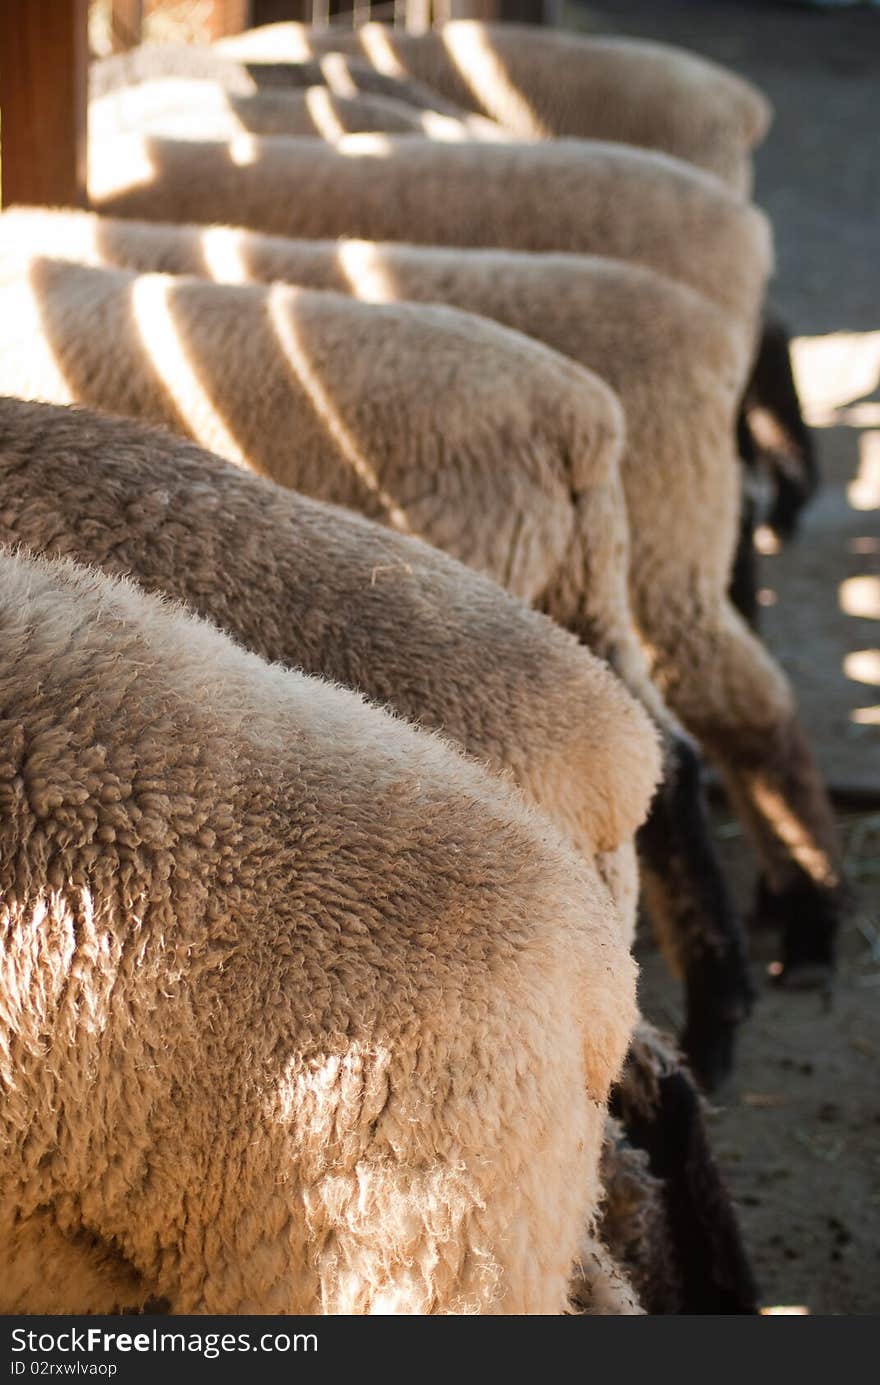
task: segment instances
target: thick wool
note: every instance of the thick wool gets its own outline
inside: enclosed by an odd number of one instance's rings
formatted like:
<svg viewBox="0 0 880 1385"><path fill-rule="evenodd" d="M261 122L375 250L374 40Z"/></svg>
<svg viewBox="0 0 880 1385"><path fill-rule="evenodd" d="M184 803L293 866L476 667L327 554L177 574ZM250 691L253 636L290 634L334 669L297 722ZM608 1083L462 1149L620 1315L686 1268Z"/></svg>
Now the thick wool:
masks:
<svg viewBox="0 0 880 1385"><path fill-rule="evenodd" d="M433 738L335 686L264 663L203 622L95 571L7 554L0 559L0 625L4 762L0 768L2 892L0 1249L2 1311L108 1311L139 1282L142 1298L166 1298L174 1312L562 1312L572 1267L598 1196L597 1165L607 1094L627 1044L634 1011L633 971L610 900L587 865L493 776ZM58 1277L46 1260L33 1278L33 1247L48 1223L70 1252Z"/></svg>
<svg viewBox="0 0 880 1385"><path fill-rule="evenodd" d="M428 244L601 254L643 264L695 288L723 308L744 330L752 347L771 261L770 231L766 219L701 170L657 152L604 142L564 140L545 145L479 142L448 143L378 134L346 136L333 146L321 140L243 136L231 142L191 142L125 135L92 142L89 189L94 207L105 214L159 221L228 223L287 236L400 240Z"/></svg>
<svg viewBox="0 0 880 1385"><path fill-rule="evenodd" d="M523 335L439 305L365 305L340 295L283 288L221 286L193 279L135 274L13 254L4 261L0 337L0 390L57 403L80 402L166 425L240 464L319 499L342 503L405 533L428 540L535 605L558 575L576 566L580 623L601 651L614 649L618 670L651 699L650 686L632 625L627 592L628 534L618 466L624 426L618 400L598 378ZM580 527L591 535L586 553Z"/></svg>
<svg viewBox="0 0 880 1385"><path fill-rule="evenodd" d="M629 533L620 472L621 416L614 396L571 362L526 338L450 310L411 304L382 308L306 291L230 287L160 276L143 276L12 254L6 260L7 289L0 291L0 389L32 398L89 403L172 426L238 462L321 499L338 501L441 547L548 613L606 659L651 711L664 733L664 781L642 835L642 859L653 916L686 976L689 1020L684 1039L689 1056L710 1081L731 1064L731 1032L747 1011L751 991L743 947L710 843L693 755L651 680L629 607ZM632 899L632 878L610 882Z"/></svg>
<svg viewBox="0 0 880 1385"><path fill-rule="evenodd" d="M305 62L243 62L217 52L214 48L196 45L149 45L93 61L89 70L89 93L93 105L104 105L108 98L137 99L135 92L158 82L200 83L222 89L232 98L263 96L298 96L304 88L326 87L332 96L345 101L380 99L413 108L432 118L440 114L465 127L473 138L509 138L509 133L495 122L446 100L435 90L412 80L392 77L380 72L365 60L333 52ZM425 128L433 134L444 125L430 118ZM246 109L268 111L269 105L260 104Z"/></svg>
<svg viewBox="0 0 880 1385"><path fill-rule="evenodd" d="M513 781L586 856L627 846L646 813L659 771L655 736L644 713L604 665L554 623L432 547L262 480L166 432L85 411L0 397L0 542L50 557L65 556L113 575L131 575L145 589L177 598L256 654L352 688L424 727L442 732L477 759Z"/></svg>
<svg viewBox="0 0 880 1385"><path fill-rule="evenodd" d="M298 23L273 24L219 41L217 50L243 60L307 60L335 50L357 55L388 75L419 80L460 105L489 115L520 137L578 136L612 140L659 149L704 167L741 191L750 185L749 153L767 131L771 113L768 101L755 87L723 66L676 47L625 38L587 36L542 28L466 21L451 22L418 36L372 23L351 32L313 29Z"/></svg>
<svg viewBox="0 0 880 1385"><path fill-rule="evenodd" d="M111 574L127 573L146 589L177 597L256 653L352 687L427 728L440 730L492 769L512 779L580 850L592 858L597 839L610 844L637 824L647 807L657 755L645 718L598 661L550 622L438 552L340 510L276 488L165 432L81 410L0 398L0 541L52 557L65 555ZM572 1290L576 1304L591 1312L617 1311L617 1299L637 1305L615 1266L624 1265L650 1312L683 1311L689 1306L676 1265L683 1254L663 1206L665 1182L647 1172L647 1154L632 1147L612 1120L603 1151L601 1239L612 1252L606 1267L601 1245L591 1236ZM627 1060L620 1091L652 1089L656 1048L640 1038ZM628 902L617 882L616 906L628 925ZM711 1279L717 1255L702 1267ZM698 1189L706 1184L705 1168L698 1169ZM613 863L598 861L605 879Z"/></svg>
<svg viewBox="0 0 880 1385"><path fill-rule="evenodd" d="M208 81L171 78L146 82L91 101L89 109L89 131L92 138L128 132L162 134L177 138L231 139L244 132L267 135L318 136L332 142L349 132L380 131L401 134L416 134L439 140L464 140L472 138L503 138L503 133L485 122L489 134L481 134L464 120L411 106L396 98L374 95L340 95L327 85L318 84L299 89L238 94Z"/></svg>
<svg viewBox="0 0 880 1385"><path fill-rule="evenodd" d="M621 474L632 544L629 574L632 611L651 661L652 673L677 714L721 767L777 891L796 868L822 887L833 888L840 872L839 849L832 818L809 747L797 723L793 694L781 670L731 606L727 591L736 540L740 477L735 455L733 422L748 366L742 342L713 307L683 286L634 265L585 257L452 250L393 244L297 242L236 231L109 221L79 213L9 213L0 218L0 243L27 245L50 252L74 254L92 263L294 282L352 292L371 301L424 298L471 310L531 335L603 376L621 398L627 423ZM579 554L589 552L596 535L578 517L581 542L571 548L572 563L544 593L543 605L558 621L585 635L596 622L579 605L584 583ZM668 917L673 903L662 900L660 880L649 883L655 916Z"/></svg>

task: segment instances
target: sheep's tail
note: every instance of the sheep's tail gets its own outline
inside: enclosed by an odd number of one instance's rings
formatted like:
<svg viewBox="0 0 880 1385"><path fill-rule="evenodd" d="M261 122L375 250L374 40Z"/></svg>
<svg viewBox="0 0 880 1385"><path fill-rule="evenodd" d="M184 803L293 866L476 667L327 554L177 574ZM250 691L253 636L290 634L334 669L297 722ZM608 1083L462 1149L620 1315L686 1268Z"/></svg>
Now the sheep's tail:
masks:
<svg viewBox="0 0 880 1385"><path fill-rule="evenodd" d="M818 488L820 476L812 437L804 419L792 368L789 333L776 316L767 315L764 320L752 373L743 400L739 429L740 450L747 465L754 468L758 463L767 469L773 481L774 493L769 512L764 521L781 542L786 542L796 532L800 514Z"/></svg>
<svg viewBox="0 0 880 1385"><path fill-rule="evenodd" d="M612 1096L611 1111L621 1123L631 1145L646 1152L650 1174L662 1184L668 1241L652 1250L656 1273L647 1263L635 1280L647 1312L677 1312L687 1314L756 1314L758 1293L730 1197L710 1146L702 1099L691 1076L667 1042L643 1021L636 1031L621 1079ZM674 1263L679 1297L677 1310L669 1306L669 1259Z"/></svg>

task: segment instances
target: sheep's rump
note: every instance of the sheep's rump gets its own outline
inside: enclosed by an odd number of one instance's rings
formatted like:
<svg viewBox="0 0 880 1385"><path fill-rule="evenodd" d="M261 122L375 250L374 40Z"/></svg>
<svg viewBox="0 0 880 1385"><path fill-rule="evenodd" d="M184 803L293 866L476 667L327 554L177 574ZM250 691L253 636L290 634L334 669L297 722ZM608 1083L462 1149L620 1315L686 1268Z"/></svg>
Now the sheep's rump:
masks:
<svg viewBox="0 0 880 1385"><path fill-rule="evenodd" d="M428 729L441 731L479 760L514 780L586 856L627 845L645 815L658 770L655 738L642 711L603 664L554 623L432 547L263 480L163 431L81 410L0 398L0 542L100 567L110 575L128 574L146 589L178 598L256 654L351 687Z"/></svg>
<svg viewBox="0 0 880 1385"><path fill-rule="evenodd" d="M607 1095L629 1038L634 1006L633 970L610 902L590 869L496 780L442 742L364 703L353 693L258 660L204 622L91 569L0 553L0 693L6 761L0 768L0 893L7 947L0 961L0 1073L9 1096L0 1114L0 1305L4 1311L99 1311L165 1297L174 1312L562 1312L574 1259L598 1200L597 1166ZM48 1226L68 1253L34 1271L34 1247Z"/></svg>

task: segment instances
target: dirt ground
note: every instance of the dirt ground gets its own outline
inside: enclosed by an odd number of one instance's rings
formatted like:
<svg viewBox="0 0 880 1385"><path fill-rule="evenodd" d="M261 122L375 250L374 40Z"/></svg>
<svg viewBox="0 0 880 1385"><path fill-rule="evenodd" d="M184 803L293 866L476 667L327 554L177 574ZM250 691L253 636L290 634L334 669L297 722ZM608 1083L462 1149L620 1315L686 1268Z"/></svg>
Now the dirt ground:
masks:
<svg viewBox="0 0 880 1385"><path fill-rule="evenodd" d="M761 1001L743 1038L737 1076L719 1100L712 1118L717 1150L737 1204L766 1305L801 1305L814 1314L864 1314L880 1311L880 749L880 262L880 11L867 9L816 11L770 0L608 0L588 10L606 29L676 42L734 67L760 85L776 106L775 124L757 159L756 198L773 218L779 264L772 299L797 337L798 380L817 433L825 484L797 543L782 555L764 559L764 635L791 675L826 773L833 783L873 791L873 810L840 816L857 908L842 940L842 966L830 1009L817 996L778 994L762 984L775 940L753 936L756 977L762 985ZM674 1027L679 1023L676 988L647 940L640 947L643 1006L649 1015ZM728 872L744 910L751 901L753 863L735 823L719 812L717 823ZM569 22L583 14L569 6Z"/></svg>

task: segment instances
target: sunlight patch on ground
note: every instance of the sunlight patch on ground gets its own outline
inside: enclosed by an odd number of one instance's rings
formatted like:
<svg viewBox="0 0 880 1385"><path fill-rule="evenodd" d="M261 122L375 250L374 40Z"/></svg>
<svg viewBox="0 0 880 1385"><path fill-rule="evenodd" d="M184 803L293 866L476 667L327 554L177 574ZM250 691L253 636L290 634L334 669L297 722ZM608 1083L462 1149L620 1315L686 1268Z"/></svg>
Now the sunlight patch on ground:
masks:
<svg viewBox="0 0 880 1385"><path fill-rule="evenodd" d="M840 583L839 592L840 607L845 614L859 618L880 620L880 577L872 576L855 576Z"/></svg>
<svg viewBox="0 0 880 1385"><path fill-rule="evenodd" d="M833 426L841 421L836 411L872 393L880 382L880 331L859 333L839 332L822 336L794 338L791 344L792 359L797 386L808 423L815 427Z"/></svg>
<svg viewBox="0 0 880 1385"><path fill-rule="evenodd" d="M845 656L843 664L845 674L850 680L867 684L880 686L880 649L864 649L851 652Z"/></svg>
<svg viewBox="0 0 880 1385"><path fill-rule="evenodd" d="M847 488L847 497L852 508L861 511L880 509L880 431L871 431L861 435L859 439L859 462L856 477Z"/></svg>

